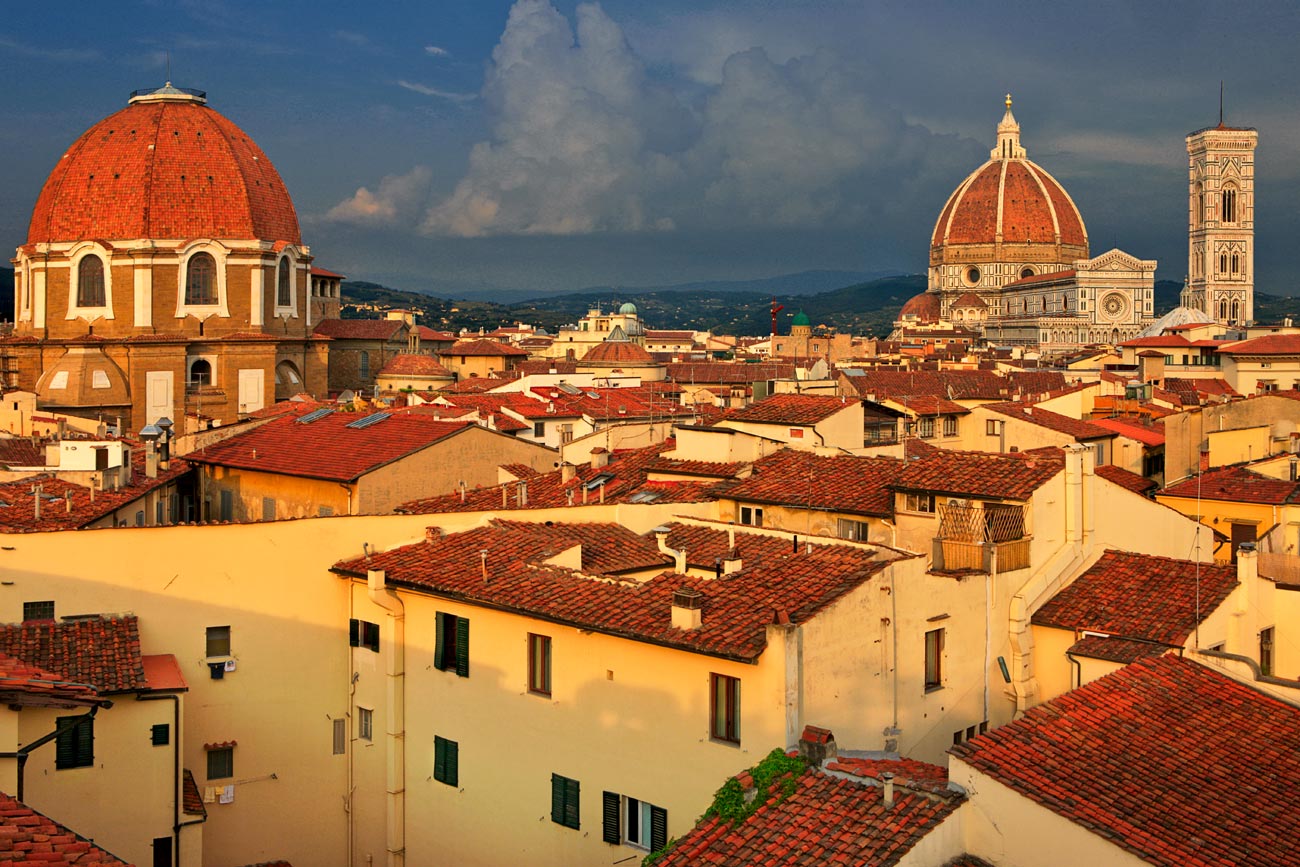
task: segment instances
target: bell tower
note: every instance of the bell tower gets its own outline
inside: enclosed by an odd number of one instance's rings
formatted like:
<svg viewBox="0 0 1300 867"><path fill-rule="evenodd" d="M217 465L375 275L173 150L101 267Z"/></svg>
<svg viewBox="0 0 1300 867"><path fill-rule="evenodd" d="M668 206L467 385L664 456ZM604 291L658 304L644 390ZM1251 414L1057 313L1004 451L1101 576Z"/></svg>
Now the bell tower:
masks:
<svg viewBox="0 0 1300 867"><path fill-rule="evenodd" d="M1186 138L1189 163L1189 251L1187 287L1184 291L1184 305L1200 310L1222 325L1243 325L1253 320L1254 186L1254 155L1259 135L1255 129L1225 126L1221 109L1219 125L1191 133Z"/></svg>

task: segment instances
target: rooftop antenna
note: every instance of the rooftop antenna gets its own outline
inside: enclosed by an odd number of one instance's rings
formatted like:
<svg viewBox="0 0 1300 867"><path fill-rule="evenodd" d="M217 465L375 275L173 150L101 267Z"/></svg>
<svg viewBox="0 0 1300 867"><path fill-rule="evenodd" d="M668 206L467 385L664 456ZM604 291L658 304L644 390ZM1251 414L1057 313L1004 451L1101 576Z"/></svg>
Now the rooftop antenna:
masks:
<svg viewBox="0 0 1300 867"><path fill-rule="evenodd" d="M166 83L169 84L171 83L170 65L170 51L166 49L165 53L166 71Z"/></svg>

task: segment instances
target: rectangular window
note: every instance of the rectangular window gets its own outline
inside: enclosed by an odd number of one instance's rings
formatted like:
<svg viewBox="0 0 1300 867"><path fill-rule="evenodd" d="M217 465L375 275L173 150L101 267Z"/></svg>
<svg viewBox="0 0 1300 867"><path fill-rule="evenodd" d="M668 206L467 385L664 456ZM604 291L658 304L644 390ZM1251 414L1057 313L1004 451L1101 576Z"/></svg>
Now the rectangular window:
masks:
<svg viewBox="0 0 1300 867"><path fill-rule="evenodd" d="M207 627L206 632L206 657L230 656L231 652L231 627L227 625Z"/></svg>
<svg viewBox="0 0 1300 867"><path fill-rule="evenodd" d="M208 780L217 779L227 779L233 777L233 747L221 747L207 750L207 776Z"/></svg>
<svg viewBox="0 0 1300 867"><path fill-rule="evenodd" d="M170 729L169 724L156 724L151 727L151 743L155 746L164 746L169 744L170 740Z"/></svg>
<svg viewBox="0 0 1300 867"><path fill-rule="evenodd" d="M1000 423L1001 425L1001 420L995 419L988 419L986 422L986 435L991 436L998 436L1001 432Z"/></svg>
<svg viewBox="0 0 1300 867"><path fill-rule="evenodd" d="M262 497L262 520L267 522L276 520L276 500L271 497Z"/></svg>
<svg viewBox="0 0 1300 867"><path fill-rule="evenodd" d="M950 415L943 418L943 436L948 437L953 437L957 435L958 431L958 417Z"/></svg>
<svg viewBox="0 0 1300 867"><path fill-rule="evenodd" d="M638 799L606 791L603 795L603 811L602 838L604 842L616 845L625 844L653 852L662 849L667 843L666 810Z"/></svg>
<svg viewBox="0 0 1300 867"><path fill-rule="evenodd" d="M458 743L435 735L434 780L452 786L458 786Z"/></svg>
<svg viewBox="0 0 1300 867"><path fill-rule="evenodd" d="M445 671L454 671L459 677L468 677L469 671L468 657L469 635L469 620L465 618L437 611L436 616L435 654L434 668Z"/></svg>
<svg viewBox="0 0 1300 867"><path fill-rule="evenodd" d="M351 647L361 647L375 652L379 652L380 629L378 624L353 618L349 621L349 642Z"/></svg>
<svg viewBox="0 0 1300 867"><path fill-rule="evenodd" d="M233 520L233 495L231 491L227 490L221 490L219 497L220 502L219 513L219 520L229 522Z"/></svg>
<svg viewBox="0 0 1300 867"><path fill-rule="evenodd" d="M837 534L838 538L862 542L869 541L869 523L861 521L841 518L837 520Z"/></svg>
<svg viewBox="0 0 1300 867"><path fill-rule="evenodd" d="M339 718L332 720L332 755L343 755L346 751L346 719Z"/></svg>
<svg viewBox="0 0 1300 867"><path fill-rule="evenodd" d="M539 421L534 423L533 428L533 436L536 438L543 438L545 435L545 421Z"/></svg>
<svg viewBox="0 0 1300 867"><path fill-rule="evenodd" d="M318 507L318 517L328 517L334 515L334 511L333 507L323 505Z"/></svg>
<svg viewBox="0 0 1300 867"><path fill-rule="evenodd" d="M710 731L712 739L739 744L740 740L740 682L738 678L717 674L710 674Z"/></svg>
<svg viewBox="0 0 1300 867"><path fill-rule="evenodd" d="M932 513L935 511L934 498L932 494L926 493L909 493L905 495L905 510L913 512Z"/></svg>
<svg viewBox="0 0 1300 867"><path fill-rule="evenodd" d="M551 638L547 636L529 633L528 638L528 664L529 668L528 683L529 692L540 695L551 696Z"/></svg>
<svg viewBox="0 0 1300 867"><path fill-rule="evenodd" d="M551 819L556 824L575 829L580 829L579 798L580 794L578 781L553 773L551 779L552 794Z"/></svg>
<svg viewBox="0 0 1300 867"><path fill-rule="evenodd" d="M162 837L153 839L153 854L152 859L153 867L172 867L173 863L173 851L172 847L173 841L171 837Z"/></svg>
<svg viewBox="0 0 1300 867"><path fill-rule="evenodd" d="M1268 627L1259 632L1259 662L1261 674L1267 676L1273 674L1274 662L1274 627Z"/></svg>
<svg viewBox="0 0 1300 867"><path fill-rule="evenodd" d="M55 605L53 601L49 601L23 602L23 618L24 622L28 621L51 620L55 619Z"/></svg>
<svg viewBox="0 0 1300 867"><path fill-rule="evenodd" d="M942 687L942 657L944 646L944 636L945 630L941 628L925 632L925 677L924 686L927 691L938 689Z"/></svg>
<svg viewBox="0 0 1300 867"><path fill-rule="evenodd" d="M759 527L763 526L763 509L758 507L741 506L739 511L741 524Z"/></svg>
<svg viewBox="0 0 1300 867"><path fill-rule="evenodd" d="M572 424L561 424L559 427L561 444L567 444L573 441L574 432Z"/></svg>
<svg viewBox="0 0 1300 867"><path fill-rule="evenodd" d="M357 706L357 736L359 740L369 741L373 741L373 709Z"/></svg>
<svg viewBox="0 0 1300 867"><path fill-rule="evenodd" d="M56 769L66 769L92 766L94 762L93 747L93 719L87 716L71 716L56 718Z"/></svg>
<svg viewBox="0 0 1300 867"><path fill-rule="evenodd" d="M789 437L793 439L799 439L803 438L804 434L804 430L801 428L789 428Z"/></svg>
<svg viewBox="0 0 1300 867"><path fill-rule="evenodd" d="M933 438L935 434L935 419L932 417L924 417L919 420L919 436L922 438Z"/></svg>

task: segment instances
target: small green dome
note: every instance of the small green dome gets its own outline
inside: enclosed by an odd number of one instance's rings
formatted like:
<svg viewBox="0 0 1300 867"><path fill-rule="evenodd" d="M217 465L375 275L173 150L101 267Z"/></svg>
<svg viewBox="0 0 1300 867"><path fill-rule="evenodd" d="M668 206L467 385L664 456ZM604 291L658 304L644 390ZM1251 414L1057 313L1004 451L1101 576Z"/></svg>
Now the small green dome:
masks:
<svg viewBox="0 0 1300 867"><path fill-rule="evenodd" d="M792 326L801 326L810 327L810 318L801 310L794 315L792 322Z"/></svg>
<svg viewBox="0 0 1300 867"><path fill-rule="evenodd" d="M635 304L628 302L622 305L619 309L619 314L630 315L634 315L638 312Z"/></svg>

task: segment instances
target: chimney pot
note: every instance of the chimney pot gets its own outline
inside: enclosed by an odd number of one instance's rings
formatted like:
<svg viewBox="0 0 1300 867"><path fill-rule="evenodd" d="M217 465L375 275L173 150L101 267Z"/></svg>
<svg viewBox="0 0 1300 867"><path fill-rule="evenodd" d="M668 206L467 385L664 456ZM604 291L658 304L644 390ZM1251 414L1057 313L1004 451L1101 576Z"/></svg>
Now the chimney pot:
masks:
<svg viewBox="0 0 1300 867"><path fill-rule="evenodd" d="M806 725L798 744L799 756L810 764L819 766L828 760L835 760L838 756L837 744L831 730L812 725Z"/></svg>
<svg viewBox="0 0 1300 867"><path fill-rule="evenodd" d="M698 629L702 624L702 608L704 596L700 591L690 587L681 587L673 592L671 615L671 624L674 628L686 630Z"/></svg>
<svg viewBox="0 0 1300 867"><path fill-rule="evenodd" d="M884 805L887 809L891 809L895 806L894 775L892 772L886 771L881 773L880 778L883 784L883 801Z"/></svg>

